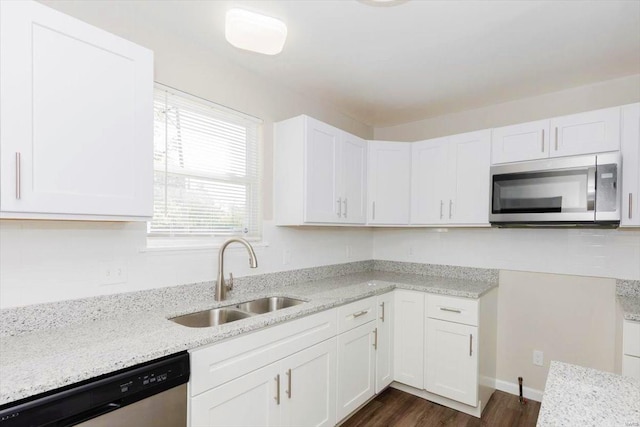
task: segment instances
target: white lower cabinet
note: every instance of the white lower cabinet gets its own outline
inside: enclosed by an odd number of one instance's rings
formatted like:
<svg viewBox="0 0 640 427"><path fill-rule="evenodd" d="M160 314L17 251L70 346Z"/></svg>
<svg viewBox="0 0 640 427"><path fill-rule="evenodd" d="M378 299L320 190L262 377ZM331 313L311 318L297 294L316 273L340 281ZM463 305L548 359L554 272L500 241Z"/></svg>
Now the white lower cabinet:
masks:
<svg viewBox="0 0 640 427"><path fill-rule="evenodd" d="M426 322L425 361L425 390L472 406L477 406L478 387L477 380L478 373L477 342L477 327L428 318Z"/></svg>
<svg viewBox="0 0 640 427"><path fill-rule="evenodd" d="M190 413L190 423L191 427L218 426L272 426L279 425L281 414L280 407L275 399L277 394L277 377L280 372L278 363L274 363L242 376L225 384L192 398Z"/></svg>
<svg viewBox="0 0 640 427"><path fill-rule="evenodd" d="M394 301L396 312L394 330L394 377L395 381L420 389L423 389L424 356L424 304L425 296L423 292L400 290L396 290Z"/></svg>
<svg viewBox="0 0 640 427"><path fill-rule="evenodd" d="M375 345L376 322L372 321L341 334L337 338L338 355L337 372L337 416L340 421L375 395Z"/></svg>
<svg viewBox="0 0 640 427"><path fill-rule="evenodd" d="M193 398L191 405L191 426L313 426L320 427L333 426L335 422L335 383L336 339L333 338L301 351L287 358L247 374Z"/></svg>
<svg viewBox="0 0 640 427"><path fill-rule="evenodd" d="M394 339L393 338L394 331L393 326L395 313L394 298L394 292L390 292L377 297L377 316L376 369L375 390L376 394L385 389L393 380Z"/></svg>

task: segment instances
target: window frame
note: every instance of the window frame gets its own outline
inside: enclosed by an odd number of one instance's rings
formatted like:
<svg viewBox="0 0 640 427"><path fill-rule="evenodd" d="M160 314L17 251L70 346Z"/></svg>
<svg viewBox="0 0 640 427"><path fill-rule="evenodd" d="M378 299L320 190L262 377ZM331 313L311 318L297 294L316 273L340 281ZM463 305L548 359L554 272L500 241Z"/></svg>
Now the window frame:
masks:
<svg viewBox="0 0 640 427"><path fill-rule="evenodd" d="M200 177L217 182L233 184L256 184L257 190L253 196L249 190L246 195L246 205L248 209L255 212L255 233L249 236L244 233L214 234L172 234L152 232L151 227L152 219L147 222L146 238L147 243L145 251L173 250L178 249L196 250L201 249L216 249L227 239L231 237L242 237L259 246L267 246L263 241L263 205L263 143L264 120L236 110L158 82L154 82L154 100L159 90L211 108L221 113L238 117L239 119L255 123L255 166L256 170L255 179L234 177L228 178L216 174L198 173L193 174L185 171L184 175L191 177ZM167 169L160 171L153 164L154 177L157 172L167 173ZM244 154L248 154L251 150L247 149ZM156 141L154 136L154 155ZM153 184L155 192L155 178Z"/></svg>

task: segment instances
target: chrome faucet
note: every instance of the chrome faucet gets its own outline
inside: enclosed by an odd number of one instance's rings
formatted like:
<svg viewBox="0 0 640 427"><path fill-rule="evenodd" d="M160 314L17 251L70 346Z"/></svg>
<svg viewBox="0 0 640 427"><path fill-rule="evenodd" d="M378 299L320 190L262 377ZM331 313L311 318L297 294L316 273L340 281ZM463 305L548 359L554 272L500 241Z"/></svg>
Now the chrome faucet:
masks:
<svg viewBox="0 0 640 427"><path fill-rule="evenodd" d="M240 243L245 246L245 247L249 253L249 264L251 268L257 268L258 265L256 256L252 246L248 241L242 238L230 238L223 243L219 250L218 257L218 271L215 292L215 301L223 301L226 297L226 293L233 288L233 276L230 275L229 285L226 285L224 277L224 251L228 245L235 242Z"/></svg>

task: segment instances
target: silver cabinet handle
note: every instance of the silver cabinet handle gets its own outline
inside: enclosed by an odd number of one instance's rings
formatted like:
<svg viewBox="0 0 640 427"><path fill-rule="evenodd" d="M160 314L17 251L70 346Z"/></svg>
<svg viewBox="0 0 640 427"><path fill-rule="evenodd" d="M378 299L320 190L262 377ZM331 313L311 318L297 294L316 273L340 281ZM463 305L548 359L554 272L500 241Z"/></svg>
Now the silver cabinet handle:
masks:
<svg viewBox="0 0 640 427"><path fill-rule="evenodd" d="M469 336L470 339L469 344L469 356L472 356L472 340L473 336L471 333Z"/></svg>
<svg viewBox="0 0 640 427"><path fill-rule="evenodd" d="M555 127L555 151L558 151L558 127Z"/></svg>
<svg viewBox="0 0 640 427"><path fill-rule="evenodd" d="M380 305L382 309L382 311L380 319L384 322L385 320L385 304L383 301Z"/></svg>
<svg viewBox="0 0 640 427"><path fill-rule="evenodd" d="M369 310L363 310L359 312L353 314L353 317L356 318L360 317L368 313Z"/></svg>
<svg viewBox="0 0 640 427"><path fill-rule="evenodd" d="M374 200L372 203L372 220L375 220L376 214L376 203Z"/></svg>
<svg viewBox="0 0 640 427"><path fill-rule="evenodd" d="M633 202L632 193L629 193L628 198L628 218L631 219L632 217L632 204Z"/></svg>
<svg viewBox="0 0 640 427"><path fill-rule="evenodd" d="M337 215L339 218L342 216L342 198L338 198L338 200L336 202L338 206L338 210Z"/></svg>
<svg viewBox="0 0 640 427"><path fill-rule="evenodd" d="M276 395L275 399L277 403L277 405L280 405L280 374L277 374L277 376L275 378L277 390L276 391Z"/></svg>
<svg viewBox="0 0 640 427"><path fill-rule="evenodd" d="M344 218L347 218L347 207L348 209L347 201L348 203L346 196L343 201L344 205L344 212L343 214Z"/></svg>
<svg viewBox="0 0 640 427"><path fill-rule="evenodd" d="M292 396L292 370L290 369L289 368L287 372L288 380L288 388L286 391L288 398L291 398Z"/></svg>
<svg viewBox="0 0 640 427"><path fill-rule="evenodd" d="M440 307L440 310L450 312L461 314L461 310L455 309L444 307Z"/></svg>
<svg viewBox="0 0 640 427"><path fill-rule="evenodd" d="M443 200L441 200L440 203L440 219L443 219Z"/></svg>
<svg viewBox="0 0 640 427"><path fill-rule="evenodd" d="M542 145L541 150L544 154L544 150L545 142L544 144L545 131L543 128L542 130L541 143Z"/></svg>
<svg viewBox="0 0 640 427"><path fill-rule="evenodd" d="M451 199L449 201L449 219L452 219L452 205L453 203Z"/></svg>
<svg viewBox="0 0 640 427"><path fill-rule="evenodd" d="M377 326L374 330L374 345L373 343L374 350L377 350L378 340L378 330Z"/></svg>
<svg viewBox="0 0 640 427"><path fill-rule="evenodd" d="M16 165L15 169L16 173L16 186L15 191L16 199L21 199L21 153L16 151L15 155L15 159Z"/></svg>

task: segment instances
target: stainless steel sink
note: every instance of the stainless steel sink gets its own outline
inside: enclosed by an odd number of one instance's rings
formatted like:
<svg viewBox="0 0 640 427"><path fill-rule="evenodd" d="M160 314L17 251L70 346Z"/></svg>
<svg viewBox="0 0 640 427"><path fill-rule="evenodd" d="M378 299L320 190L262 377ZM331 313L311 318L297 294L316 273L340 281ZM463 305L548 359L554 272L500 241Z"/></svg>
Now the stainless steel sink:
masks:
<svg viewBox="0 0 640 427"><path fill-rule="evenodd" d="M180 316L169 319L169 320L188 327L207 327L216 326L250 317L253 315L251 313L239 310L235 308L227 307L223 307Z"/></svg>
<svg viewBox="0 0 640 427"><path fill-rule="evenodd" d="M248 312L256 314L261 314L270 312L289 307L295 306L306 302L307 301L286 297L268 297L246 302L236 305L236 308Z"/></svg>

